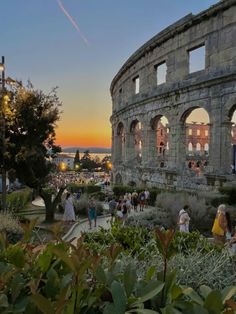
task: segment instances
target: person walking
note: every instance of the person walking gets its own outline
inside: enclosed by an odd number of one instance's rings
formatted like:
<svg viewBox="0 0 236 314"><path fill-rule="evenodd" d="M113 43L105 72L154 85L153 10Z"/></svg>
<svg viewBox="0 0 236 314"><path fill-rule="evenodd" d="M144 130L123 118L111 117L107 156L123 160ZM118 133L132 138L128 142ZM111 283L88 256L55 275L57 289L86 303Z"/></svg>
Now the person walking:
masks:
<svg viewBox="0 0 236 314"><path fill-rule="evenodd" d="M141 192L140 193L138 198L139 202L140 211L143 211L144 210L145 200L145 192L143 191Z"/></svg>
<svg viewBox="0 0 236 314"><path fill-rule="evenodd" d="M63 220L69 222L74 222L75 220L75 215L74 208L73 199L72 195L68 192L66 195L65 203L64 208Z"/></svg>
<svg viewBox="0 0 236 314"><path fill-rule="evenodd" d="M132 197L131 198L134 211L137 212L138 200L138 194L135 189L133 193L132 192Z"/></svg>
<svg viewBox="0 0 236 314"><path fill-rule="evenodd" d="M111 215L111 223L112 223L115 217L116 213L116 211L118 203L115 199L116 198L112 198L109 202L108 207L109 205L109 212Z"/></svg>
<svg viewBox="0 0 236 314"><path fill-rule="evenodd" d="M226 215L225 216L226 211L226 207L225 204L220 204L217 210L216 217L215 217L212 229L212 233L214 238L215 243L220 244L224 244L226 240L226 233L228 229Z"/></svg>
<svg viewBox="0 0 236 314"><path fill-rule="evenodd" d="M89 227L91 230L92 226L92 222L94 219L94 227L96 228L97 215L96 206L94 199L95 198L92 198L89 203L88 208L88 215Z"/></svg>
<svg viewBox="0 0 236 314"><path fill-rule="evenodd" d="M187 206L186 204L179 212L179 221L178 219L179 230L180 232L184 232L188 233L189 231L189 226L190 218L187 211L189 208L188 204Z"/></svg>

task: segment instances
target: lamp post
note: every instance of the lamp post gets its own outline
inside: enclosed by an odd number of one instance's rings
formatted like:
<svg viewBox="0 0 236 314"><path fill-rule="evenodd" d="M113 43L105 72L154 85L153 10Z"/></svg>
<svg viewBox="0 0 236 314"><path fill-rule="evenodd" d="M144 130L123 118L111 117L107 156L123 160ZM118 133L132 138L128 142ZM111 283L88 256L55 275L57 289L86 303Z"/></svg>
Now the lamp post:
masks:
<svg viewBox="0 0 236 314"><path fill-rule="evenodd" d="M0 69L2 72L1 80L2 86L2 92L1 111L1 129L2 149L2 163L1 167L2 189L2 210L5 211L6 209L6 197L7 193L6 176L5 157L6 150L5 135L5 130L6 126L5 121L5 102L4 98L5 94L5 59L3 55L2 57L2 61L0 65Z"/></svg>

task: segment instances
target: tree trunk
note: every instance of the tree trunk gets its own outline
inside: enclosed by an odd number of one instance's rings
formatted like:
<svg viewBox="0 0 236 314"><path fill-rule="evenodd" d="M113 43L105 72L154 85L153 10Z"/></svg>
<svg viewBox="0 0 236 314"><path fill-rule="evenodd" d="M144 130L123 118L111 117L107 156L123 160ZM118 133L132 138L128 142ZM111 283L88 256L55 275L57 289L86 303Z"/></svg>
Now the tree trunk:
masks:
<svg viewBox="0 0 236 314"><path fill-rule="evenodd" d="M55 213L58 203L60 203L62 194L66 187L61 187L59 191L56 195L54 199L52 197L52 193L47 192L41 188L39 194L42 198L44 200L45 206L46 215L45 218L45 222L50 223L55 221Z"/></svg>

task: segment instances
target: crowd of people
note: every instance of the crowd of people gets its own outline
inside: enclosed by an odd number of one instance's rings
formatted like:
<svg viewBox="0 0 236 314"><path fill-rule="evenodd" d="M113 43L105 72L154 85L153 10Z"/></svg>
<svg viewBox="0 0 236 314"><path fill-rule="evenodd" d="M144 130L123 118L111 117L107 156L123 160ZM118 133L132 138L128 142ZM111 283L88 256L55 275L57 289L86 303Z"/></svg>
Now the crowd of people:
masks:
<svg viewBox="0 0 236 314"><path fill-rule="evenodd" d="M133 193L126 193L118 199L112 198L109 202L109 211L112 217L112 221L115 217L119 220L125 221L132 210L135 212L141 211L140 212L144 211L144 208L148 206L149 203L150 193L148 190L144 190L139 193L138 193L135 189Z"/></svg>
<svg viewBox="0 0 236 314"><path fill-rule="evenodd" d="M111 216L111 221L118 220L122 221L124 224L131 211L136 212L143 212L145 207L149 205L150 194L147 189L139 193L135 190L131 193L126 193L118 199L112 198L109 202L109 212ZM212 229L212 233L215 243L224 245L225 243L229 243L233 248L236 253L236 234L233 230L229 211L227 209L226 205L222 204L217 209L217 210ZM64 211L63 220L67 222L73 222L76 220L74 208L75 197L78 201L81 195L81 190L75 196L68 192L67 191L64 202ZM177 224L180 232L189 233L190 217L189 213L191 209L186 205L179 211ZM87 215L90 230L92 226L93 221L96 228L97 215L95 198L91 197L88 202Z"/></svg>

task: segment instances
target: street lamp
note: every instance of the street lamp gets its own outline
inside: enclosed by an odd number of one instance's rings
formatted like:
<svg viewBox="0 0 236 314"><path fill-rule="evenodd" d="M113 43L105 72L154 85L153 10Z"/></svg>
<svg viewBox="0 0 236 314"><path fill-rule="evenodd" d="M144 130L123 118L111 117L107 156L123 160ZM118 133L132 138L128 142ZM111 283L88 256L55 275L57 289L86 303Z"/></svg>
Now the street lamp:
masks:
<svg viewBox="0 0 236 314"><path fill-rule="evenodd" d="M6 84L13 85L17 85L21 87L22 87L22 83L17 81L10 78L9 77L5 79L5 58L3 55L2 58L0 65L1 76L0 81L2 88L1 107L0 112L1 130L2 150L2 161L1 168L2 194L2 202L1 207L4 212L6 209L7 184L7 175L5 162L6 146L6 126L5 113L5 109L8 103L9 99L8 95L7 95L5 86Z"/></svg>
<svg viewBox="0 0 236 314"><path fill-rule="evenodd" d="M1 129L2 149L2 165L1 169L2 187L2 210L5 211L6 209L6 197L7 193L6 178L5 156L6 151L5 134L5 126L6 128L5 121L5 104L4 102L8 100L4 100L5 92L5 59L3 55L2 57L2 61L0 65L0 69L2 73L1 78L2 90L1 109Z"/></svg>

